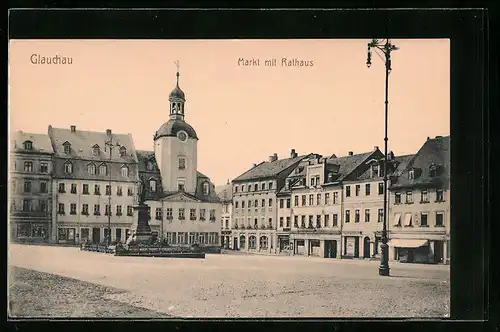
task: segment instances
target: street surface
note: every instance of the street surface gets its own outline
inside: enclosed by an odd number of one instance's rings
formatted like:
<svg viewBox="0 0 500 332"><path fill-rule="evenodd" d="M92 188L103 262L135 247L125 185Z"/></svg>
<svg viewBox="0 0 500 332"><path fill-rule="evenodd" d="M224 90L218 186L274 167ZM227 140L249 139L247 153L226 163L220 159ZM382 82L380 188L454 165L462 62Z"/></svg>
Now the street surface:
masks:
<svg viewBox="0 0 500 332"><path fill-rule="evenodd" d="M9 244L9 265L55 274L126 291L122 293L111 292L104 295L107 299L179 317L447 317L449 313L450 280L449 266L391 263L391 277L378 276L378 261L343 260L292 256L226 255L207 255L206 259L153 258L139 257L117 257L107 254L81 251L75 247L36 246Z"/></svg>

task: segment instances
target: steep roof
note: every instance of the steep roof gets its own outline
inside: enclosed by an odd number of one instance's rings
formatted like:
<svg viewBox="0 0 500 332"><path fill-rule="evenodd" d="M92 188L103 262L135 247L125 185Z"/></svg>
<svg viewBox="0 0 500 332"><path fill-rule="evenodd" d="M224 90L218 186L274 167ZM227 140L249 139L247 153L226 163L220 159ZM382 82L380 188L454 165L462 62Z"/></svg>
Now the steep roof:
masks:
<svg viewBox="0 0 500 332"><path fill-rule="evenodd" d="M346 180L356 168L365 162L371 157L377 157L382 153L378 149L377 150L359 154L357 154L350 156L339 157L335 158L329 158L327 161L327 165L339 165L339 170L338 174L336 177L335 181L339 181Z"/></svg>
<svg viewBox="0 0 500 332"><path fill-rule="evenodd" d="M224 202L225 201L231 201L232 199L232 184L228 183L228 184L216 187L216 193L219 199Z"/></svg>
<svg viewBox="0 0 500 332"><path fill-rule="evenodd" d="M76 129L73 133L70 129L54 128L50 126L48 131L55 157L65 158L82 159L86 160L127 163L137 163L137 158L135 148L131 134L119 134L113 133L109 136L104 132L87 131ZM106 142L112 137L113 144L119 143L121 147L126 147L126 154L122 157L119 152L120 147L114 147L110 158L110 149L106 146ZM71 150L69 154L64 153L64 145L67 141L71 146ZM99 146L101 153L97 156L93 155L93 146Z"/></svg>
<svg viewBox="0 0 500 332"><path fill-rule="evenodd" d="M275 161L271 162L264 162L250 169L244 173L234 179L233 178L233 182L238 182L271 178L278 176L282 172L288 169L295 164L307 156L306 154L302 156L298 156L294 158L279 159Z"/></svg>
<svg viewBox="0 0 500 332"><path fill-rule="evenodd" d="M400 174L393 182L392 188L428 187L437 188L448 189L450 184L450 136L437 136L436 138L427 140L413 158L407 164ZM409 170L414 169L415 175L414 179L409 179ZM436 172L435 176L431 176L431 166L436 165Z"/></svg>
<svg viewBox="0 0 500 332"><path fill-rule="evenodd" d="M11 151L16 152L39 153L46 153L50 154L54 153L51 143L49 135L45 134L31 133L26 133L22 131L17 131L12 134L10 145ZM23 143L27 141L32 142L32 150L25 150Z"/></svg>

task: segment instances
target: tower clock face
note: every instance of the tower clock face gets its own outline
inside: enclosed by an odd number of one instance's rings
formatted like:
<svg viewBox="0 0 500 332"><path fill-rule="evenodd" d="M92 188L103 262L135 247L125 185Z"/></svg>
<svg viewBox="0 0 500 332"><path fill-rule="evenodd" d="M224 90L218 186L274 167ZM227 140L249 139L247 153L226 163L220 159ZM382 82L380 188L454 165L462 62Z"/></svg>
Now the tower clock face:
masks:
<svg viewBox="0 0 500 332"><path fill-rule="evenodd" d="M185 132L181 132L178 134L178 138L182 141L186 141L187 139L187 134Z"/></svg>

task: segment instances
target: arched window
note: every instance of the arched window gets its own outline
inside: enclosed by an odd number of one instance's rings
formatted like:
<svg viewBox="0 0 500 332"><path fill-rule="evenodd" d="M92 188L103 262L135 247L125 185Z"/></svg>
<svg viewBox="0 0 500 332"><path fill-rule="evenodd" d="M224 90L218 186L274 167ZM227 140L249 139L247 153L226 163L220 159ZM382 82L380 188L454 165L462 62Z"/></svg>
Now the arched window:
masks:
<svg viewBox="0 0 500 332"><path fill-rule="evenodd" d="M150 179L149 182L150 191L155 192L156 192L156 188L157 182L155 179Z"/></svg>
<svg viewBox="0 0 500 332"><path fill-rule="evenodd" d="M96 174L96 168L95 164L91 163L89 165L88 163L87 169L89 174L94 175Z"/></svg>
<svg viewBox="0 0 500 332"><path fill-rule="evenodd" d="M32 142L28 140L29 141L26 141L23 143L25 151L26 150L32 150L33 146L33 143Z"/></svg>
<svg viewBox="0 0 500 332"><path fill-rule="evenodd" d="M127 149L123 146L121 146L119 150L120 155L121 157L125 157L127 152Z"/></svg>
<svg viewBox="0 0 500 332"><path fill-rule="evenodd" d="M64 153L66 154L70 154L71 150L71 145L70 143L66 141L66 142L63 143Z"/></svg>
<svg viewBox="0 0 500 332"><path fill-rule="evenodd" d="M100 152L100 148L97 144L92 147L94 157L95 156L99 156Z"/></svg>
<svg viewBox="0 0 500 332"><path fill-rule="evenodd" d="M209 193L209 184L208 182L204 182L203 185L203 195L208 195Z"/></svg>
<svg viewBox="0 0 500 332"><path fill-rule="evenodd" d="M67 174L72 174L73 172L73 166L71 162L70 161L66 161L64 165L64 172Z"/></svg>
<svg viewBox="0 0 500 332"><path fill-rule="evenodd" d="M107 173L107 166L105 164L101 164L99 167L99 174L102 175L106 175Z"/></svg>
<svg viewBox="0 0 500 332"><path fill-rule="evenodd" d="M249 237L249 249L256 249L256 237L253 235Z"/></svg>
<svg viewBox="0 0 500 332"><path fill-rule="evenodd" d="M260 249L267 249L268 247L268 240L267 236L261 236L260 239Z"/></svg>
<svg viewBox="0 0 500 332"><path fill-rule="evenodd" d="M245 249L246 243L245 244L246 240L245 235L241 235L240 238L239 248L241 249Z"/></svg>
<svg viewBox="0 0 500 332"><path fill-rule="evenodd" d="M121 167L121 175L124 177L128 177L129 175L129 171L128 167L124 165L124 166Z"/></svg>
<svg viewBox="0 0 500 332"><path fill-rule="evenodd" d="M146 166L148 171L152 171L154 167L153 163L150 161L147 162L147 166Z"/></svg>

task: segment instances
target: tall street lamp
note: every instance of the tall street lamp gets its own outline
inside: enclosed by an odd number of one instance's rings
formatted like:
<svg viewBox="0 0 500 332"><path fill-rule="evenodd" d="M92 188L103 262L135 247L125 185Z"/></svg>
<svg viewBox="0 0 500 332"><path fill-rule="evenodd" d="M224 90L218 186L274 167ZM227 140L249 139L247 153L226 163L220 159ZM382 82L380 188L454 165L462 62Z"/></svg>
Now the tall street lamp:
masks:
<svg viewBox="0 0 500 332"><path fill-rule="evenodd" d="M107 238L106 240L108 247L111 243L111 209L112 211L111 205L112 183L112 173L111 169L112 157L112 151L113 147L119 147L121 146L119 142L113 143L113 138L111 133L109 134L109 138L105 143L105 144L109 149L109 158L110 162L108 170L109 176L109 182L108 203L108 217L107 234Z"/></svg>
<svg viewBox="0 0 500 332"><path fill-rule="evenodd" d="M379 267L379 275L384 276L389 276L388 250L387 223L387 212L388 190L387 186L388 178L388 169L387 167L388 161L388 95L389 73L391 72L391 52L398 49L397 47L391 44L390 39L381 40L377 39L373 39L368 45L367 61L366 64L368 68L371 66L372 49L378 50L384 54L385 58L386 75L385 76L385 132L384 143L385 147L384 154L384 177L383 181L384 185L384 196L383 219L382 244L381 245L381 261Z"/></svg>

